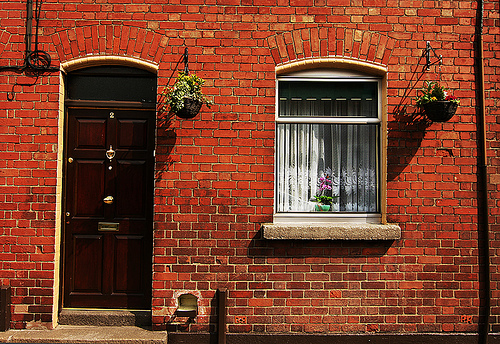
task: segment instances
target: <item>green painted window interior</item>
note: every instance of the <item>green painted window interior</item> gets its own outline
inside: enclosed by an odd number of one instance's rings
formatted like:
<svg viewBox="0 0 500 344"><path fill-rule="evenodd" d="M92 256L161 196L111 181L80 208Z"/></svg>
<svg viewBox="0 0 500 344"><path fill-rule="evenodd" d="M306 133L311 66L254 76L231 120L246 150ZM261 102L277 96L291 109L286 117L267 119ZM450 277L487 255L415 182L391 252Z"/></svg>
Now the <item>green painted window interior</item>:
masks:
<svg viewBox="0 0 500 344"><path fill-rule="evenodd" d="M129 67L119 66L99 66L82 69L68 74L67 81L67 97L72 100L133 101L145 103L155 103L157 88L155 74L144 70Z"/></svg>
<svg viewBox="0 0 500 344"><path fill-rule="evenodd" d="M318 81L292 81L279 81L279 117L357 117L376 118L378 115L377 107L378 101L378 86L377 82L340 82Z"/></svg>

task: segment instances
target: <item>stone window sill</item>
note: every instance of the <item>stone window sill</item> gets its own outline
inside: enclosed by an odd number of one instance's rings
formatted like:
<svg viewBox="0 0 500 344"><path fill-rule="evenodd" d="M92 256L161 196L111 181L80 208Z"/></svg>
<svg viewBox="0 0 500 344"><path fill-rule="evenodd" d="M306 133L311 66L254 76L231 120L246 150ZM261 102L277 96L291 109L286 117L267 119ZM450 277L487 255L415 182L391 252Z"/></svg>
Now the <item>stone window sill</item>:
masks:
<svg viewBox="0 0 500 344"><path fill-rule="evenodd" d="M401 238L401 231L400 226L393 224L348 223L330 223L308 224L276 223L263 224L263 235L265 239L278 240L396 240Z"/></svg>

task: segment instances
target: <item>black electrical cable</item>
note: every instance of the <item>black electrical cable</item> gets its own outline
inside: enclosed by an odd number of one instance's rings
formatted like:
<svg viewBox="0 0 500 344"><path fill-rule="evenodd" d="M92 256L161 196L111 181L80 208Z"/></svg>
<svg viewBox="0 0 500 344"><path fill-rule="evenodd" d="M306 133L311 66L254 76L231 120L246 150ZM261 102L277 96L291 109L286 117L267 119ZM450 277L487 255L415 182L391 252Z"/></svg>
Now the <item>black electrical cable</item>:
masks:
<svg viewBox="0 0 500 344"><path fill-rule="evenodd" d="M27 57L26 59L26 63L29 68L36 71L48 71L51 63L51 59L50 56L47 52L40 50L35 50L31 52L30 52Z"/></svg>
<svg viewBox="0 0 500 344"><path fill-rule="evenodd" d="M39 77L37 74L34 82L32 83L16 83L12 85L12 88L10 93L7 93L7 100L9 101L13 101L14 99L15 91L14 93L14 88L17 86L34 86L38 81Z"/></svg>
<svg viewBox="0 0 500 344"><path fill-rule="evenodd" d="M26 58L26 65L30 68L37 71L41 70L45 71L50 67L51 61L50 55L46 52L38 49L38 38L39 26L41 7L41 0L36 0L35 5L35 13L34 18L36 23L35 30L36 30L34 51L29 53Z"/></svg>
<svg viewBox="0 0 500 344"><path fill-rule="evenodd" d="M27 0L26 40L24 64L20 66L0 66L0 72L7 71L15 72L20 74L26 72L26 75L31 76L36 78L33 83L15 83L12 87L11 93L7 93L7 99L10 101L14 100L14 90L15 86L34 86L38 81L41 74L48 72L55 72L61 70L57 67L51 67L51 57L47 52L38 49L38 39L40 15L41 11L42 0L36 0L35 5L34 18L36 23L35 28L35 41L34 50L31 52L31 46L32 26L31 21L34 17L31 17L32 0Z"/></svg>

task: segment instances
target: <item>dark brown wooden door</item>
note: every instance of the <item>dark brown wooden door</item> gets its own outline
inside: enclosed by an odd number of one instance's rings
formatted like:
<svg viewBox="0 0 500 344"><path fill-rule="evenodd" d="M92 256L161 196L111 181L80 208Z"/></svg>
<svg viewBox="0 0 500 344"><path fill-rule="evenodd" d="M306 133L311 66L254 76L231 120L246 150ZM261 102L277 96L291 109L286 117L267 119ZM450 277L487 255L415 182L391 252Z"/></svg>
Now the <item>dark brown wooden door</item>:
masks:
<svg viewBox="0 0 500 344"><path fill-rule="evenodd" d="M64 256L64 307L147 309L151 307L153 173L154 125L155 114L152 110L88 109L69 108L66 135L66 152Z"/></svg>

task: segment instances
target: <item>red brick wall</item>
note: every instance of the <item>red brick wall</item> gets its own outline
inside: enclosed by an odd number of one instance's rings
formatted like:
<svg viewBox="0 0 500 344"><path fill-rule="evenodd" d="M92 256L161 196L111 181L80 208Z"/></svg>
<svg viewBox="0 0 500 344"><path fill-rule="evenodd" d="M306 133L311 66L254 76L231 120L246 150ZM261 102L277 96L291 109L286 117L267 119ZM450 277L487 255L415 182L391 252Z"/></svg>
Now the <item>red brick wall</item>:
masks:
<svg viewBox="0 0 500 344"><path fill-rule="evenodd" d="M160 92L186 45L190 51L190 69L207 80L205 89L216 104L192 121L176 120L158 128L155 203L153 318L156 328L214 330L215 314L213 298L217 287L228 288L228 328L230 332L454 332L477 331L479 308L479 281L476 92L474 39L477 3L472 1L310 0L185 0L133 3L123 0L103 3L49 2L42 4L40 48L50 53L55 65L75 58L101 54L133 57L159 64ZM378 63L388 67L388 221L401 225L402 239L394 242L270 241L262 239L259 224L273 220L275 65L293 60L334 55ZM0 74L0 283L13 286L13 326L20 328L51 320L54 270L59 78L56 72L36 78L3 70ZM497 279L500 173L498 136L499 94L499 3L485 0L485 55L487 132L490 193L493 330L498 330ZM420 76L419 89L423 80L441 80L462 101L456 116L447 123L428 123L414 107L415 90L406 92ZM0 66L23 64L25 4L5 0L0 5ZM171 318L177 293L191 290L199 297L200 313L195 324L186 325ZM424 62L421 56L427 40L443 59L442 67L434 66L421 77ZM35 85L13 87L16 82ZM14 89L13 101L6 100Z"/></svg>
<svg viewBox="0 0 500 344"><path fill-rule="evenodd" d="M13 327L22 328L28 323L51 321L54 269L55 231L54 224L56 204L55 199L57 156L58 91L59 75L51 75L43 76L38 79L14 72L0 71L0 272L0 284L12 286ZM10 2L0 4L1 27L0 32L0 66L22 66L24 53L24 35L19 34L24 31L25 4ZM14 101L7 101L10 97L14 97Z"/></svg>

